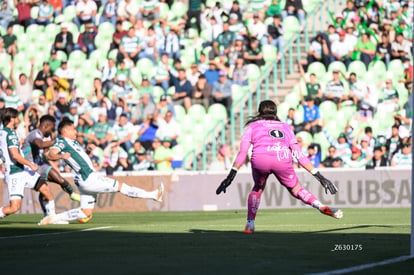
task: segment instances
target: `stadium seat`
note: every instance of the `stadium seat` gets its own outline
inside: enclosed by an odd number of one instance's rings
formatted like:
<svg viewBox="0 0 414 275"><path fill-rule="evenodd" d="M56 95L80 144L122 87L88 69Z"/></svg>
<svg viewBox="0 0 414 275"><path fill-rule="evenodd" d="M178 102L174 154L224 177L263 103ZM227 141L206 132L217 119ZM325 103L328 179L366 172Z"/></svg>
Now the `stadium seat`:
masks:
<svg viewBox="0 0 414 275"><path fill-rule="evenodd" d="M326 69L323 63L319 62L313 62L308 66L307 71L307 73L312 74L310 73L314 73L318 79L322 79L326 74Z"/></svg>
<svg viewBox="0 0 414 275"><path fill-rule="evenodd" d="M249 64L247 65L248 67L249 81L257 81L260 76L261 72L260 67L254 64Z"/></svg>
<svg viewBox="0 0 414 275"><path fill-rule="evenodd" d="M136 66L141 69L142 75L142 76L146 75L149 79L150 78L154 75L154 65L152 61L150 59L146 58L142 58L138 60Z"/></svg>
<svg viewBox="0 0 414 275"><path fill-rule="evenodd" d="M164 90L159 86L154 86L153 91L153 95L152 95L154 103L159 103L161 95L164 95Z"/></svg>
<svg viewBox="0 0 414 275"><path fill-rule="evenodd" d="M400 59L393 59L395 60L391 60L389 64L387 73L389 72L393 73L391 74L394 82L397 82L403 78L404 72L404 67Z"/></svg>
<svg viewBox="0 0 414 275"><path fill-rule="evenodd" d="M187 114L183 116L182 117L179 123L181 128L182 133L183 135L187 134L191 134L193 130L194 124L194 122L191 116Z"/></svg>
<svg viewBox="0 0 414 275"><path fill-rule="evenodd" d="M285 121L286 117L287 117L290 106L289 103L285 102L283 102L277 105L277 114L278 118L282 121Z"/></svg>
<svg viewBox="0 0 414 275"><path fill-rule="evenodd" d="M206 110L204 106L200 104L194 104L189 108L187 113L191 116L194 122L196 122L196 124L203 124L204 119L206 112Z"/></svg>
<svg viewBox="0 0 414 275"><path fill-rule="evenodd" d="M286 95L284 99L284 103L285 101L288 105L289 103L289 107L294 108L296 109L300 103L301 100L299 94L296 92L292 91Z"/></svg>
<svg viewBox="0 0 414 275"><path fill-rule="evenodd" d="M346 67L344 63L339 61L334 61L329 64L327 72L331 72L336 69L336 70L340 70L342 73L346 73L347 72Z"/></svg>
<svg viewBox="0 0 414 275"><path fill-rule="evenodd" d="M296 109L295 110L295 122L298 124L302 123L304 120L304 109L302 105L298 105Z"/></svg>
<svg viewBox="0 0 414 275"><path fill-rule="evenodd" d="M73 69L77 69L81 68L84 64L84 63L87 58L86 54L83 52L79 50L75 50L70 53L68 61L68 65Z"/></svg>
<svg viewBox="0 0 414 275"><path fill-rule="evenodd" d="M239 85L232 85L232 98L234 103L238 102L238 101L246 95L248 94L249 90L244 87L243 87Z"/></svg>
<svg viewBox="0 0 414 275"><path fill-rule="evenodd" d="M224 121L228 119L227 111L224 105L217 103L213 103L215 104L210 105L208 109L207 113L210 114L214 121Z"/></svg>
<svg viewBox="0 0 414 275"><path fill-rule="evenodd" d="M174 2L171 7L169 14L169 20L175 20L181 18L183 18L187 12L188 8L189 7L182 2L174 1Z"/></svg>
<svg viewBox="0 0 414 275"><path fill-rule="evenodd" d="M362 61L358 60L355 60L351 62L348 68L348 75L353 72L354 73L356 74L359 79L364 79L365 75L367 71L366 72L366 67L364 63Z"/></svg>
<svg viewBox="0 0 414 275"><path fill-rule="evenodd" d="M186 114L185 108L181 105L174 105L175 120L180 123L181 122L183 118Z"/></svg>
<svg viewBox="0 0 414 275"><path fill-rule="evenodd" d="M301 28L300 29L300 24L298 19L294 16L288 16L283 20L282 24L284 29L284 34L283 34L285 41L288 41L293 38L295 34L299 33Z"/></svg>
<svg viewBox="0 0 414 275"><path fill-rule="evenodd" d="M269 44L265 45L263 45L262 48L263 57L266 62L266 63L275 61L277 57L277 48Z"/></svg>
<svg viewBox="0 0 414 275"><path fill-rule="evenodd" d="M36 19L38 18L39 10L39 6L32 6L30 10L30 16L32 19Z"/></svg>
<svg viewBox="0 0 414 275"><path fill-rule="evenodd" d="M328 121L332 119L336 119L337 107L337 105L333 102L329 100L327 100L320 103L319 107L321 117L322 118L326 121Z"/></svg>
<svg viewBox="0 0 414 275"><path fill-rule="evenodd" d="M72 5L67 5L63 11L64 19L67 22L71 22L76 16L76 6Z"/></svg>
<svg viewBox="0 0 414 275"><path fill-rule="evenodd" d="M368 72L371 71L379 75L384 75L386 71L387 71L386 66L384 62L380 60L376 60L378 61L374 61L370 62L370 63L368 67Z"/></svg>
<svg viewBox="0 0 414 275"><path fill-rule="evenodd" d="M308 144L312 143L313 139L312 135L309 132L305 131L301 131L296 134L296 137L301 137L303 141L303 143Z"/></svg>
<svg viewBox="0 0 414 275"><path fill-rule="evenodd" d="M142 76L139 67L132 67L130 70L130 79L135 87L139 87L140 86L142 81Z"/></svg>

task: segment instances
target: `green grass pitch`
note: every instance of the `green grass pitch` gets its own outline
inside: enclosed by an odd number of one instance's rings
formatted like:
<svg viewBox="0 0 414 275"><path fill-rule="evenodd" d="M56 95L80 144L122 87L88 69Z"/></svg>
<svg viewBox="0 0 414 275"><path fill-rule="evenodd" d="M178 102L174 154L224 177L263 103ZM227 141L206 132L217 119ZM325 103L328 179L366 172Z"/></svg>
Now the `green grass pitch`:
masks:
<svg viewBox="0 0 414 275"><path fill-rule="evenodd" d="M41 215L12 215L0 221L0 274L200 274L303 274L321 272L375 262L410 254L410 209L344 209L344 219L336 220L310 209L268 210L260 210L256 220L256 234L242 234L247 211L182 212L95 213L92 221L87 224L74 223L66 225L37 226L37 222L41 219ZM414 270L414 260L362 271L357 274L408 274L407 271Z"/></svg>

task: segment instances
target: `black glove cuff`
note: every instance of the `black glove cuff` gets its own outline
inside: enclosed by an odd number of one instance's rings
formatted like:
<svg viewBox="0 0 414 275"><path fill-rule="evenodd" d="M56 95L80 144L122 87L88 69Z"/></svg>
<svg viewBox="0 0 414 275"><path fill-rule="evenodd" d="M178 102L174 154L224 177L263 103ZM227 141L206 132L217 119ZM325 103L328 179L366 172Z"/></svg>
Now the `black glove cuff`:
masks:
<svg viewBox="0 0 414 275"><path fill-rule="evenodd" d="M235 177L237 173L237 170L234 168L232 168L229 173L227 177L228 180L233 181L233 180Z"/></svg>
<svg viewBox="0 0 414 275"><path fill-rule="evenodd" d="M314 173L314 177L318 179L320 181L322 181L324 178L320 172L318 171L315 175Z"/></svg>

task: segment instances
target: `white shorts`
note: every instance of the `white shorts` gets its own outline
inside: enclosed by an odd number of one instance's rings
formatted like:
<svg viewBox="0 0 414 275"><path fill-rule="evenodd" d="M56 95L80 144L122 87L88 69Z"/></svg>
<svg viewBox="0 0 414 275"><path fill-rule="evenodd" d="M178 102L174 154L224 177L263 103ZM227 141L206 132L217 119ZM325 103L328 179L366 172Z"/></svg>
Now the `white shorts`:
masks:
<svg viewBox="0 0 414 275"><path fill-rule="evenodd" d="M10 200L15 199L22 199L24 196L24 188L28 188L33 189L35 186L40 176L38 173L28 169L25 169L24 171L10 175L6 175L5 177L5 181L8 187L9 197Z"/></svg>
<svg viewBox="0 0 414 275"><path fill-rule="evenodd" d="M80 207L83 208L90 209L94 208L95 203L96 199L98 193L113 193L118 191L119 182L115 180L101 175L97 173L93 173L84 181L79 179L75 181L79 188L81 200L80 203Z"/></svg>

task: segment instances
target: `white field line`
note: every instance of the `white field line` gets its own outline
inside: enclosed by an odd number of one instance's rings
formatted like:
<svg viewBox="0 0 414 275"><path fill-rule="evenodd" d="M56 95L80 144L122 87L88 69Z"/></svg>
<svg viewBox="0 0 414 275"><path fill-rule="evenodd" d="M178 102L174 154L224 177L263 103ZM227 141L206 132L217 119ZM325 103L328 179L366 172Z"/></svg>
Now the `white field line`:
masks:
<svg viewBox="0 0 414 275"><path fill-rule="evenodd" d="M375 267L401 262L414 258L414 256L410 255L406 255L408 256L402 256L385 260L378 262L371 263L355 266L354 266L347 268L328 271L317 273L310 273L306 275L323 275L340 274L344 274L352 272L359 271Z"/></svg>
<svg viewBox="0 0 414 275"><path fill-rule="evenodd" d="M81 232L94 231L107 229L115 227L113 226L107 226L105 227L99 227L83 229L82 230L70 231L56 232L50 233L34 234L26 235L10 236L0 237L0 241L2 239L13 239L28 238L46 236L59 235L75 233Z"/></svg>

